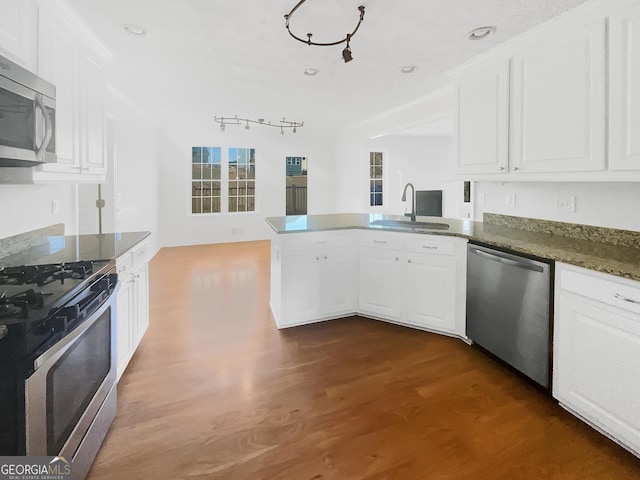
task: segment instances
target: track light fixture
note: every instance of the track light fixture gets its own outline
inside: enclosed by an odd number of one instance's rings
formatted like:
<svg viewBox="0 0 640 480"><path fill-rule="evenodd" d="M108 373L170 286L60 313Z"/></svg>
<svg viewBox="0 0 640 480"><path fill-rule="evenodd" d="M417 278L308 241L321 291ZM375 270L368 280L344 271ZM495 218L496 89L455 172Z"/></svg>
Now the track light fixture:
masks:
<svg viewBox="0 0 640 480"><path fill-rule="evenodd" d="M342 52L342 56L345 63L347 63L353 60L349 43L354 34L355 35L364 19L365 10L365 6L362 5L358 7L360 13L359 20L354 30L350 33L346 34L345 38L334 42L313 42L312 39L313 33L307 33L307 38L306 40L294 34L290 28L290 20L293 15L300 6L308 0L300 0L289 13L284 15L285 21L285 26L289 34L295 39L308 45L319 46L332 46L347 42L346 48Z"/></svg>
<svg viewBox="0 0 640 480"><path fill-rule="evenodd" d="M221 117L215 116L214 121L220 124L220 131L224 133L227 125L244 125L244 131L250 131L250 124L256 124L273 127L280 128L280 135L284 135L284 129L292 129L292 133L297 133L297 128L305 126L303 122L298 122L288 121L284 118L278 122L265 121L264 119L253 120L246 118L239 118L237 115L233 117Z"/></svg>

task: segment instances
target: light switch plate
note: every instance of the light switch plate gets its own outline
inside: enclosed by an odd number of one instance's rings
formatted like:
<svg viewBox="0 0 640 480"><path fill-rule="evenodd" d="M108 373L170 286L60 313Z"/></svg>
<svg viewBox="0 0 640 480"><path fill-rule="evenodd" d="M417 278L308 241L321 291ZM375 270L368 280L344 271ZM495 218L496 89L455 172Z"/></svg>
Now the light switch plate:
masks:
<svg viewBox="0 0 640 480"><path fill-rule="evenodd" d="M506 194L506 205L510 207L515 207L516 201L516 197L515 193L510 192Z"/></svg>

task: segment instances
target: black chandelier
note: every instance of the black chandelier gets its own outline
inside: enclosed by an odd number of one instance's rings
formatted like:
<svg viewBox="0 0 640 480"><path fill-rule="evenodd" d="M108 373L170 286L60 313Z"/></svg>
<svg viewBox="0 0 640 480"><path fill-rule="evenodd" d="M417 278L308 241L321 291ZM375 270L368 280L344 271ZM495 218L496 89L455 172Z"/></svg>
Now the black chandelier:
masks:
<svg viewBox="0 0 640 480"><path fill-rule="evenodd" d="M274 127L280 129L280 135L284 135L285 129L292 129L292 133L297 133L297 129L304 126L303 122L288 121L284 118L277 122L266 121L262 119L253 120L248 118L239 118L237 115L233 117L214 116L214 121L220 124L220 131L224 133L227 125L244 125L244 131L250 131L250 124L256 124L264 126Z"/></svg>
<svg viewBox="0 0 640 480"><path fill-rule="evenodd" d="M351 53L350 42L351 38L355 35L364 19L365 10L365 6L362 5L358 7L360 13L359 20L355 28L351 33L347 33L345 38L334 42L328 42L324 43L312 41L313 33L307 33L307 38L306 40L294 34L290 28L290 20L293 15L300 6L308 0L300 0L289 13L284 15L285 21L285 26L289 34L295 39L308 45L319 46L332 46L341 44L346 42L346 47L342 52L342 56L345 63L350 62L353 58Z"/></svg>

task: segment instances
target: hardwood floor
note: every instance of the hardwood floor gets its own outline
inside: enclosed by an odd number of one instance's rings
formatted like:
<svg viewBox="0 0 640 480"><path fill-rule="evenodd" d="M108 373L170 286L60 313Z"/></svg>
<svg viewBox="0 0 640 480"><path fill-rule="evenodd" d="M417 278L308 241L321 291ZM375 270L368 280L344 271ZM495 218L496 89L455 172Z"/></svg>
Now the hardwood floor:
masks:
<svg viewBox="0 0 640 480"><path fill-rule="evenodd" d="M118 415L89 475L90 480L117 479L180 479L184 478L297 480L526 479L640 479L640 461L560 408L555 402L506 368L458 340L356 317L278 331L269 311L269 242L246 243L162 249L150 264L151 298L151 326L118 386Z"/></svg>

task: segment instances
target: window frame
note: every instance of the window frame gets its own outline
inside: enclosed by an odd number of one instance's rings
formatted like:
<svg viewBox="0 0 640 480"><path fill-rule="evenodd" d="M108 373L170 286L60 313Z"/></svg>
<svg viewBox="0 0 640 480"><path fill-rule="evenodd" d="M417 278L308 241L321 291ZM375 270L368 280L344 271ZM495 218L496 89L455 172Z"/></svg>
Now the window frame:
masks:
<svg viewBox="0 0 640 480"><path fill-rule="evenodd" d="M258 188L257 179L259 176L259 169L256 161L258 153L258 149L254 147L246 147L226 146L220 143L216 145L192 145L192 148L219 148L221 152L220 161L220 212L193 213L193 199L198 197L193 197L193 182L198 180L193 180L193 149L192 152L192 159L187 167L189 178L185 185L189 193L186 201L187 207L187 216L200 217L215 217L233 215L250 215L259 214ZM230 183L229 174L229 150L233 148L238 149L253 150L254 154L254 160L253 164L254 168L254 190L253 201L254 211L229 211L229 187Z"/></svg>

